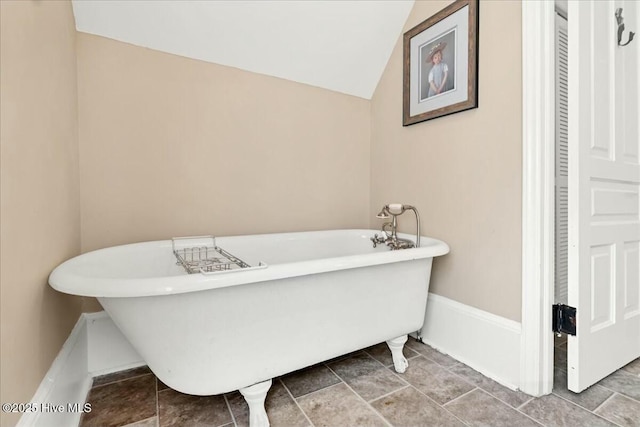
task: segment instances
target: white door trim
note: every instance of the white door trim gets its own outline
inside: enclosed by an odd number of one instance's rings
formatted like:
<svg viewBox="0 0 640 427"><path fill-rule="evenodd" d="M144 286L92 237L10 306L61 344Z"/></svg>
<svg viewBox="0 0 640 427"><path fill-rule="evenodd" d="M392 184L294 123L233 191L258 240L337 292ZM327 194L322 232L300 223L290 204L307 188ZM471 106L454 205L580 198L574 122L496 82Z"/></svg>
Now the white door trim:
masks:
<svg viewBox="0 0 640 427"><path fill-rule="evenodd" d="M520 390L528 394L538 396L551 393L553 384L553 336L551 332L551 306L553 302L554 264L554 170L555 107L554 102L555 85L554 30L555 8L554 1L522 1L522 115L523 138L522 211L522 323L520 366L521 370Z"/></svg>

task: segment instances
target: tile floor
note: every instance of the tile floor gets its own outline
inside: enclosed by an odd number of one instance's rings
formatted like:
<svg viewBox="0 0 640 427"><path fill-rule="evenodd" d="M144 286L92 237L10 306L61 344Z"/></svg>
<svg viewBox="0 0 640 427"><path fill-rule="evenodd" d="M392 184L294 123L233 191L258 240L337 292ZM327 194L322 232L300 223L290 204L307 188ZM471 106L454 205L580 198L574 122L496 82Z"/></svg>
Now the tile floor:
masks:
<svg viewBox="0 0 640 427"><path fill-rule="evenodd" d="M552 394L537 399L504 387L468 367L426 345L410 339L405 348L405 355L409 360L409 369L402 375L393 370L390 353L384 343L275 379L265 402L272 426L497 426L569 426L592 427L599 426L640 427L640 358L582 393L574 394L566 389L566 342L557 340L555 386ZM96 426L161 427L175 426L194 427L208 426L237 427L248 425L248 408L238 391L218 396L199 397L182 394L169 388L156 378L148 368L144 367L96 378L87 400L92 406L92 412L84 414L80 423L82 427Z"/></svg>

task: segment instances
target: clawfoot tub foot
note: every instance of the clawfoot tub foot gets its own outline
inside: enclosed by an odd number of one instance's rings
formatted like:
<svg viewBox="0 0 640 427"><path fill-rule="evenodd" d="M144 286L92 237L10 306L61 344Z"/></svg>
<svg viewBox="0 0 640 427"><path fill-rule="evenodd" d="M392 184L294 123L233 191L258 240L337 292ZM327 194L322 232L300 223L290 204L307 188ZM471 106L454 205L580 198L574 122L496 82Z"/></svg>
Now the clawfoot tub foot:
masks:
<svg viewBox="0 0 640 427"><path fill-rule="evenodd" d="M270 424L267 415L266 410L264 405L268 390L269 390L272 384L271 378L270 380L255 384L251 386L240 389L239 392L243 395L249 407L249 421L250 427L269 427Z"/></svg>
<svg viewBox="0 0 640 427"><path fill-rule="evenodd" d="M391 351L395 370L399 373L404 373L408 366L408 361L404 356L402 351L404 346L408 339L408 335L404 335L387 341L386 342Z"/></svg>

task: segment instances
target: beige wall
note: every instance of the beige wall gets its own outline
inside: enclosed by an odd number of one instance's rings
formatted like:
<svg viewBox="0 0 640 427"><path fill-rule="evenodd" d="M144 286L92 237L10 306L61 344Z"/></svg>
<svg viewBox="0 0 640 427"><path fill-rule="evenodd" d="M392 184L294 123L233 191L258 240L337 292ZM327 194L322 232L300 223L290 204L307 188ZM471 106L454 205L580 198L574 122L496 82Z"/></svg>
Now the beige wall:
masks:
<svg viewBox="0 0 640 427"><path fill-rule="evenodd" d="M159 52L92 35L78 33L78 69L82 246L83 251L130 242L170 238L174 236L208 234L225 235L367 226L369 199L370 101L297 83Z"/></svg>
<svg viewBox="0 0 640 427"><path fill-rule="evenodd" d="M521 306L521 172L521 6L519 2L483 1L480 5L479 48L479 108L402 128L402 38L397 44L372 100L371 191L371 211L374 215L384 203L399 202L417 205L422 217L423 234L440 238L450 245L452 253L435 261L431 291L460 302L520 322ZM408 30L448 5L449 1L420 1L415 4L404 30ZM401 228L412 233L413 219L410 213L400 219Z"/></svg>
<svg viewBox="0 0 640 427"><path fill-rule="evenodd" d="M366 100L275 78L150 50L100 37L79 33L78 40L82 229L82 251L116 244L185 235L208 234L228 235L343 227L360 227L368 224L370 111Z"/></svg>
<svg viewBox="0 0 640 427"><path fill-rule="evenodd" d="M47 278L52 269L64 260L78 254L80 249L79 222L77 109L75 42L76 34L70 2L0 1L0 60L2 64L0 82L1 197L0 354L1 402L29 402L80 314L80 299L55 292L47 285ZM20 414L2 414L1 426L15 425Z"/></svg>

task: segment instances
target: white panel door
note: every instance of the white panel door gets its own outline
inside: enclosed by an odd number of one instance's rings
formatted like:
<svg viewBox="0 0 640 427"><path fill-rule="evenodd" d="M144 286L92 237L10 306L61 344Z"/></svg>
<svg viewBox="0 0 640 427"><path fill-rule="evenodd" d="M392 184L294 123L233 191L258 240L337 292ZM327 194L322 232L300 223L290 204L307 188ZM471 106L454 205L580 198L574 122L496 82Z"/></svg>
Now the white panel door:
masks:
<svg viewBox="0 0 640 427"><path fill-rule="evenodd" d="M617 45L615 9L622 6L626 28L639 33L639 1L569 1L569 209L568 304L577 308L577 335L568 340L568 387L576 393L583 390L640 355L640 166L639 155L640 135L638 131L639 113L639 59L640 43L637 39L624 48ZM624 40L629 37L626 30Z"/></svg>

